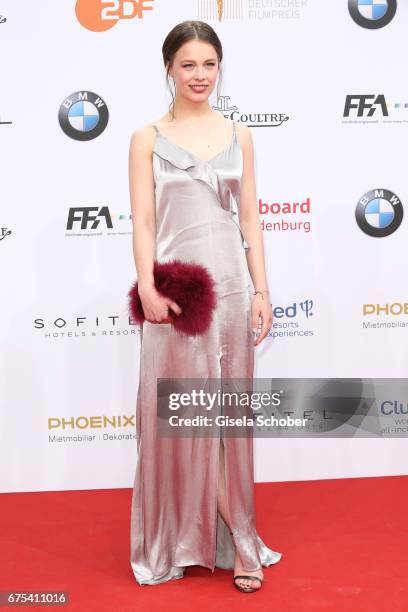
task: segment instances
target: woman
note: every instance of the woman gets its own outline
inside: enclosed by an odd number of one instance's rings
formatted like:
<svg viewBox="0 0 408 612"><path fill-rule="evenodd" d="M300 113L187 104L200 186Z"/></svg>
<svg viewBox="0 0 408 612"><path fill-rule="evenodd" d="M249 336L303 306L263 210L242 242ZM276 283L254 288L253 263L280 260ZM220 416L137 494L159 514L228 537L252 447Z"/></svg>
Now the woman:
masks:
<svg viewBox="0 0 408 612"><path fill-rule="evenodd" d="M253 163L253 148L250 130L212 110L209 99L220 73L222 48L216 32L202 21L186 21L174 27L166 37L162 50L167 76L173 79L176 93L169 112L160 119L133 132L130 143L129 166L130 191L134 233L133 247L141 299L146 320L141 330L140 374L137 402L137 440L138 456L133 493L131 523L131 566L138 584L156 584L183 577L188 565L201 565L214 571L214 566L234 570L234 584L241 591L254 592L262 586L262 567L277 563L282 555L266 546L256 532L254 511L252 437L211 437L165 438L157 435L157 378L252 378L254 350L267 335L272 323L265 270L262 237L257 211ZM153 262L174 259L194 261L206 266L216 282L217 306L209 331L201 336L191 337L174 333L169 312L182 313L178 304L156 292L153 278ZM256 338L259 318L262 322L260 332Z"/></svg>

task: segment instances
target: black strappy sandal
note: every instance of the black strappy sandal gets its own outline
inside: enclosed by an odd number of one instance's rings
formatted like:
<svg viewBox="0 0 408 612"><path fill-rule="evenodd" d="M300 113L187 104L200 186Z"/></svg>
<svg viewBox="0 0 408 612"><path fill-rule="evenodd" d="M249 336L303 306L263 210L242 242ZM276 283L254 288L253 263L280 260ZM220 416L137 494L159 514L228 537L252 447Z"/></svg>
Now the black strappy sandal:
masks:
<svg viewBox="0 0 408 612"><path fill-rule="evenodd" d="M236 588L240 591L246 593L250 593L261 590L263 581L261 578L255 576L245 575L235 575L237 576L233 576L233 583ZM237 584L236 581L238 579L258 580L261 584L261 587L256 588L250 587L244 587ZM233 537L233 534L231 530L229 530L232 537Z"/></svg>
<svg viewBox="0 0 408 612"><path fill-rule="evenodd" d="M257 580L262 584L263 581L258 577L246 575L238 575L233 577L233 582L236 588L240 591L246 593L250 593L261 590L261 587L257 588L249 587L243 587L237 584L236 581L238 579L242 579Z"/></svg>

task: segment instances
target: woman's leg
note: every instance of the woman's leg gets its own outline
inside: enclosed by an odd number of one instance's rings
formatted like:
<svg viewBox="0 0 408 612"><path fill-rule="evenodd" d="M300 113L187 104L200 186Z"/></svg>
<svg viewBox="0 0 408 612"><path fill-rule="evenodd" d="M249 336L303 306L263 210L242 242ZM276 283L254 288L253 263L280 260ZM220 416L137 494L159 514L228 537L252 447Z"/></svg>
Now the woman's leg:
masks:
<svg viewBox="0 0 408 612"><path fill-rule="evenodd" d="M220 442L219 466L217 495L218 503L218 511L224 521L231 530L231 524L229 511L227 502L226 489L225 469L224 452L224 444L221 437ZM254 571L243 570L241 560L236 549L235 559L234 575L252 575L263 579L263 573L262 569ZM239 579L238 582L241 587L260 588L260 584L257 580L243 579Z"/></svg>
<svg viewBox="0 0 408 612"><path fill-rule="evenodd" d="M226 492L225 466L224 455L224 444L222 438L220 439L219 462L218 487L218 511L229 528L231 529L230 525L231 523L229 512L227 505Z"/></svg>

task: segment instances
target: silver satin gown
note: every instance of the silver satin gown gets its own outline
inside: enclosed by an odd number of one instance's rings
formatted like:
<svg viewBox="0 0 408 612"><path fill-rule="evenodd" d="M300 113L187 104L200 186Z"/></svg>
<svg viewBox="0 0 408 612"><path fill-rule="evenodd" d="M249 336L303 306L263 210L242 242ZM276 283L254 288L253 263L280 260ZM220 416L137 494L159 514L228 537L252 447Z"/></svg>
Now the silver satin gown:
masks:
<svg viewBox="0 0 408 612"><path fill-rule="evenodd" d="M198 565L210 568L234 569L235 550L230 532L217 510L217 484L220 437L163 438L157 435L156 426L157 378L253 378L254 351L251 318L251 293L253 287L246 260L247 245L239 224L238 211L243 158L234 123L230 146L206 162L166 138L157 128L153 156L156 205L156 257L159 262L175 258L196 261L206 266L216 280L217 306L209 331L203 336L191 337L175 333L171 324L155 324L145 321L141 329L140 374L136 405L137 461L131 509L131 567L138 584L156 584L183 577L187 566ZM257 533L255 525L254 498L253 437L223 437L227 499L235 542L245 569L250 571L277 563L283 555L267 547Z"/></svg>

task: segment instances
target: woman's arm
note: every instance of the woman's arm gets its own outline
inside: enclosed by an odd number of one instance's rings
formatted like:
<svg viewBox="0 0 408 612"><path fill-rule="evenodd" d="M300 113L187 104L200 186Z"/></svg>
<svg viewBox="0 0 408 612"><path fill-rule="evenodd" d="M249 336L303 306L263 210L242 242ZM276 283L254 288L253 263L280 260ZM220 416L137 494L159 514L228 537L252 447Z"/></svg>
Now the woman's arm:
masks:
<svg viewBox="0 0 408 612"><path fill-rule="evenodd" d="M152 164L152 135L149 129L141 128L131 134L129 153L129 183L133 230L133 251L138 280L139 288L150 288L154 287L153 269L155 246L155 235L156 231L155 210L154 182Z"/></svg>
<svg viewBox="0 0 408 612"><path fill-rule="evenodd" d="M155 133L149 125L132 133L130 141L129 154L129 183L133 230L133 250L138 282L138 290L146 320L155 323L168 323L172 321L168 318L168 306L178 315L182 312L177 304L168 298L159 294L155 288L153 271L156 247L155 191L152 160L152 153Z"/></svg>
<svg viewBox="0 0 408 612"><path fill-rule="evenodd" d="M242 124L239 124L237 132L243 154L243 172L241 182L241 190L239 212L240 224L245 238L250 248L246 255L249 270L255 290L260 291L268 290L265 266L263 236L259 221L259 214L257 206L256 188L254 166L254 148L250 128ZM271 327L273 318L269 293L255 294L252 306L252 323L254 329L258 327L259 316L262 321L262 327L260 335L254 344L258 345L267 335Z"/></svg>
<svg viewBox="0 0 408 612"><path fill-rule="evenodd" d="M250 247L247 253L247 262L255 290L259 290L268 289L264 261L264 252L262 231L259 222L259 215L257 205L256 189L254 167L254 151L251 130L246 126L239 123L239 137L241 146L243 153L243 171L241 183L241 190L239 212L240 223L246 240Z"/></svg>

